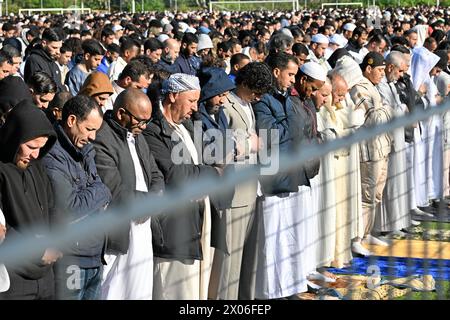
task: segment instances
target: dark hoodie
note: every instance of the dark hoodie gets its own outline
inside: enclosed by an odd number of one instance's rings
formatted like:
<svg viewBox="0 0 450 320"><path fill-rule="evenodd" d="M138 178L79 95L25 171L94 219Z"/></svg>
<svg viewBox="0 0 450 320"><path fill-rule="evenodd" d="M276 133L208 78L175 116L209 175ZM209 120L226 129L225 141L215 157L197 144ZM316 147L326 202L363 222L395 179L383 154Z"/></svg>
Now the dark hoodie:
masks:
<svg viewBox="0 0 450 320"><path fill-rule="evenodd" d="M15 106L20 102L24 100L32 100L30 90L23 80L19 77L11 75L0 81L0 106L2 107L2 111L5 112Z"/></svg>
<svg viewBox="0 0 450 320"><path fill-rule="evenodd" d="M58 88L58 92L63 91L67 91L64 85L62 84L60 71L58 66L51 56L44 49L41 44L37 44L31 51L30 55L26 61L24 73L24 79L27 84L28 80L37 72L41 71L47 73L56 83Z"/></svg>
<svg viewBox="0 0 450 320"><path fill-rule="evenodd" d="M0 205L6 219L7 233L5 243L13 242L15 238L20 238L29 228L41 227L40 232L34 231L36 239L48 229L49 219L49 210L52 205L51 188L48 178L39 159L46 154L56 141L56 135L49 121L43 112L28 101L14 108L9 114L0 134ZM18 168L14 162L20 144L44 135L49 137L46 144L40 151L39 158L29 164L28 168L24 170ZM24 281L44 278L51 270L51 266L46 266L41 263L41 258L45 252L37 252L34 257L19 267L10 268L6 265L10 273L13 269ZM13 281L10 287L14 287ZM21 290L19 285L16 289Z"/></svg>

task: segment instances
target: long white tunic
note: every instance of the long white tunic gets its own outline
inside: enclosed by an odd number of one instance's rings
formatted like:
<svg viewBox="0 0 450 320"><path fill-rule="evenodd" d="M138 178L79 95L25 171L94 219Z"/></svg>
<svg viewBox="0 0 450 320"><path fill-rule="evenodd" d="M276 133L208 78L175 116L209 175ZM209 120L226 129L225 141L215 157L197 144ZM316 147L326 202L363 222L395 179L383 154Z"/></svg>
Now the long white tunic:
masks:
<svg viewBox="0 0 450 320"><path fill-rule="evenodd" d="M345 175L348 175L349 185L346 198L348 199L348 209L350 225L350 238L352 239L358 237L362 238L364 235L364 222L362 208L361 180L360 165L360 152L358 144L353 144L350 148L350 152ZM338 121L342 123L342 131L337 133L341 136L352 134L357 129L364 124L365 118L365 111L361 108L355 110L355 106L349 94L347 94L345 99L341 104L343 107L335 111Z"/></svg>
<svg viewBox="0 0 450 320"><path fill-rule="evenodd" d="M338 159L335 158L334 152L332 152L322 157L319 175L320 184L314 189L319 197L318 201L319 205L318 215L319 219L318 238L318 266L330 266L335 257L336 239L336 226L337 220L336 215L336 211L338 204L336 200L336 183L335 172ZM337 122L333 122L327 109L323 106L317 115L318 129L321 134L324 141L329 142L337 138L336 133Z"/></svg>
<svg viewBox="0 0 450 320"><path fill-rule="evenodd" d="M436 190L433 184L432 178L430 181L429 177L433 177L432 171L433 167L432 163L433 159L433 147L435 144L433 130L437 126L437 122L431 118L420 122L420 128L416 128L414 140L414 196L417 206L428 206L429 195L433 197ZM423 47L415 47L413 51L411 62L411 73L414 89L417 90L424 84L427 88L427 95L432 105L435 99L433 96L435 89L431 84L429 73L439 60L439 57ZM439 170L439 163L436 163L436 169Z"/></svg>
<svg viewBox="0 0 450 320"><path fill-rule="evenodd" d="M442 138L443 122L442 115L437 114L432 116L424 121L426 134L426 152L427 156L426 161L427 185L427 194L429 199L437 199L442 197L443 156L443 147ZM429 108L436 107L436 102L435 97L438 92L435 84L433 78L429 78L425 83L427 86L427 96L430 102Z"/></svg>
<svg viewBox="0 0 450 320"><path fill-rule="evenodd" d="M383 194L381 206L377 207L374 230L385 232L401 230L410 226L411 221L409 212L408 195L408 182L406 160L406 148L404 127L393 130L393 148L389 156L389 162L386 185ZM395 87L393 83L388 83L385 77L377 87L383 100L383 104L391 108L392 113L394 117L401 117L405 115L407 111L407 107L401 103Z"/></svg>
<svg viewBox="0 0 450 320"><path fill-rule="evenodd" d="M307 291L307 287L306 278L310 268L307 255L305 250L307 241L305 212L302 207L306 207L306 203L311 204L311 195L309 187L301 186L299 192L291 193L287 196L281 198L277 196L265 197L263 204L262 220L259 226L258 264L257 268L256 279L255 298L260 299L272 299L290 296L298 293Z"/></svg>

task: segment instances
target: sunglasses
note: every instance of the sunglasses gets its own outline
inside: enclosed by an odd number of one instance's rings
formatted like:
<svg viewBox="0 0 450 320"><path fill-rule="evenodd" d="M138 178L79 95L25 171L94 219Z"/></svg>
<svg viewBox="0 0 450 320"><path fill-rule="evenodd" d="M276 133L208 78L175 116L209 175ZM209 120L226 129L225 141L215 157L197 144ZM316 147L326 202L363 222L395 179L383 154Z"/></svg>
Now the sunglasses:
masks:
<svg viewBox="0 0 450 320"><path fill-rule="evenodd" d="M135 119L135 120L139 122L136 125L139 127L141 127L145 125L147 126L148 125L152 122L152 118L148 119L141 119L135 116L135 115L125 108L122 108L129 116Z"/></svg>

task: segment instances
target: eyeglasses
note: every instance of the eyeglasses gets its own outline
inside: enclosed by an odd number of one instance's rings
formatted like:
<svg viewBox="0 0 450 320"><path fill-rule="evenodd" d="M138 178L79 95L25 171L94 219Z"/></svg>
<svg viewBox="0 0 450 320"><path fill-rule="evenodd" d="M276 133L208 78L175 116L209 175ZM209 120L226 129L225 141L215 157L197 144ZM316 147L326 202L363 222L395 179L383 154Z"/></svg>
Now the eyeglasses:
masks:
<svg viewBox="0 0 450 320"><path fill-rule="evenodd" d="M126 108L122 108L126 113L137 121L139 122L136 125L136 126L141 127L145 125L147 125L146 126L150 124L152 120L152 118L148 119L141 119L137 117L128 110Z"/></svg>

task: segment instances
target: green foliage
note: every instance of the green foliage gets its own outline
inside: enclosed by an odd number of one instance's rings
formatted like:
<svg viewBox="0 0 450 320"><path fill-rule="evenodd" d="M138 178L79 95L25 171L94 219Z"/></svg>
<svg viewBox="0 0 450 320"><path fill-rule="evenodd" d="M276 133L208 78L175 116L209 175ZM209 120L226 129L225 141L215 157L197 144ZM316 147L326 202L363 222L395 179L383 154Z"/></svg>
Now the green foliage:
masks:
<svg viewBox="0 0 450 320"><path fill-rule="evenodd" d="M150 1L145 1L144 3L144 7L145 11L162 11L166 10L166 6L164 0L152 0Z"/></svg>

